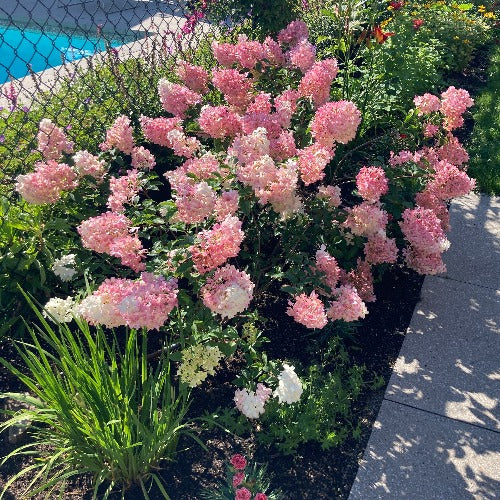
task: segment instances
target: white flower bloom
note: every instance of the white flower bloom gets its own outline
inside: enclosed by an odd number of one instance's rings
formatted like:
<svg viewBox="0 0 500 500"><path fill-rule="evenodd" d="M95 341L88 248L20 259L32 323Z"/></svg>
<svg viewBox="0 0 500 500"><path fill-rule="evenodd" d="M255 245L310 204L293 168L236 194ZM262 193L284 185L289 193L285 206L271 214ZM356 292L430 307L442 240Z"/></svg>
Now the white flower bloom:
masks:
<svg viewBox="0 0 500 500"><path fill-rule="evenodd" d="M279 399L280 403L286 403L291 404L300 400L301 395L303 391L303 387L301 382L295 372L295 367L291 366L287 364L283 364L284 370L279 374L278 379L279 383L278 388L274 391L273 395Z"/></svg>
<svg viewBox="0 0 500 500"><path fill-rule="evenodd" d="M182 351L182 362L178 369L178 374L182 381L191 387L195 387L203 382L208 375L215 375L215 370L223 356L218 347L204 346L199 344L190 347Z"/></svg>
<svg viewBox="0 0 500 500"><path fill-rule="evenodd" d="M73 319L73 315L74 301L72 297L69 297L65 299L57 298L52 298L48 301L44 307L43 315L53 321L55 320L59 323L65 323L69 322Z"/></svg>
<svg viewBox="0 0 500 500"><path fill-rule="evenodd" d="M63 281L70 281L77 272L73 267L75 264L75 254L69 254L63 256L59 259L55 260L52 269L55 275L59 277Z"/></svg>
<svg viewBox="0 0 500 500"><path fill-rule="evenodd" d="M235 402L237 407L246 417L250 419L254 419L259 418L260 415L264 413L264 407L265 401L254 392L250 392L245 389L240 390L236 390L235 395Z"/></svg>

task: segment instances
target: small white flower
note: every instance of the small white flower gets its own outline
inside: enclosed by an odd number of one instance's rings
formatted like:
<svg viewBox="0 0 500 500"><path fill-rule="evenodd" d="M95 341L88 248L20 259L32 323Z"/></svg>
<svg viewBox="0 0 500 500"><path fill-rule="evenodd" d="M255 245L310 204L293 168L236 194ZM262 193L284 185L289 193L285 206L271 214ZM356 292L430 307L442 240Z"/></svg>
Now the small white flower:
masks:
<svg viewBox="0 0 500 500"><path fill-rule="evenodd" d="M303 390L302 384L295 372L295 367L291 366L287 364L283 364L284 370L279 374L278 379L279 383L278 388L274 391L273 395L279 399L280 403L286 403L291 404L299 401Z"/></svg>
<svg viewBox="0 0 500 500"><path fill-rule="evenodd" d="M65 323L70 322L73 318L73 309L75 305L72 297L69 297L65 299L57 298L52 298L48 301L44 307L43 315L48 318L59 323Z"/></svg>
<svg viewBox="0 0 500 500"><path fill-rule="evenodd" d="M69 254L63 256L59 259L55 259L52 269L55 275L59 277L63 281L70 281L77 272L73 267L75 264L75 254Z"/></svg>

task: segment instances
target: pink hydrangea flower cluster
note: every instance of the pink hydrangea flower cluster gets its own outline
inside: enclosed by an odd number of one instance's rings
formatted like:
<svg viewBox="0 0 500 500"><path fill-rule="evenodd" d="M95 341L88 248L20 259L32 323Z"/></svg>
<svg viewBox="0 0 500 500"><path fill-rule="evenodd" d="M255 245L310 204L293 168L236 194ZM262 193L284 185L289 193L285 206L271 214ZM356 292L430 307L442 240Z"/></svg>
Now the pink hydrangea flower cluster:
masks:
<svg viewBox="0 0 500 500"><path fill-rule="evenodd" d="M133 147L131 154L131 166L135 169L140 169L149 170L153 169L156 164L155 158L151 152L146 148L142 146L138 147Z"/></svg>
<svg viewBox="0 0 500 500"><path fill-rule="evenodd" d="M174 196L177 212L174 217L174 221L180 221L191 224L199 223L206 219L214 211L216 200L216 195L212 188L204 181L196 182L188 178L188 181L178 187Z"/></svg>
<svg viewBox="0 0 500 500"><path fill-rule="evenodd" d="M316 54L316 49L307 39L303 39L298 43L287 53L287 57L289 61L290 66L299 68L304 74L312 67L315 62Z"/></svg>
<svg viewBox="0 0 500 500"><path fill-rule="evenodd" d="M285 56L278 42L277 42L269 36L265 38L263 45L266 52L265 58L271 65L280 67L285 65Z"/></svg>
<svg viewBox="0 0 500 500"><path fill-rule="evenodd" d="M399 166L411 162L415 163L419 163L423 155L418 152L414 153L407 150L403 150L396 154L392 150L390 153L389 164L393 167Z"/></svg>
<svg viewBox="0 0 500 500"><path fill-rule="evenodd" d="M238 191L234 190L229 190L221 193L221 194L216 201L214 211L217 221L223 221L227 216L234 215L237 211L239 207L239 196Z"/></svg>
<svg viewBox="0 0 500 500"><path fill-rule="evenodd" d="M322 329L327 323L327 317L324 306L322 302L314 290L309 296L304 293L294 297L294 303L289 301L289 306L287 310L287 314L295 319L295 321L309 328L315 328Z"/></svg>
<svg viewBox="0 0 500 500"><path fill-rule="evenodd" d="M293 114L297 108L297 101L300 97L300 93L296 90L290 89L285 91L274 99L274 105L276 112L277 121L281 127L285 128L289 128L291 124L291 119Z"/></svg>
<svg viewBox="0 0 500 500"><path fill-rule="evenodd" d="M441 94L441 112L444 116L444 126L446 130L450 131L463 125L464 121L462 116L465 111L474 104L474 100L470 96L467 90L463 89L457 89L453 86L450 86L446 91Z"/></svg>
<svg viewBox="0 0 500 500"><path fill-rule="evenodd" d="M466 173L454 165L445 161L440 161L435 166L435 173L430 182L426 185L426 190L430 192L440 200L450 200L453 198L468 194L475 186L475 180L468 177Z"/></svg>
<svg viewBox="0 0 500 500"><path fill-rule="evenodd" d="M284 161L296 155L297 151L294 137L292 131L282 131L280 135L276 138L270 138L270 150L269 155L276 161Z"/></svg>
<svg viewBox="0 0 500 500"><path fill-rule="evenodd" d="M158 83L158 91L161 103L164 110L174 115L182 118L190 107L201 102L201 95L180 84L173 83L164 78L161 78Z"/></svg>
<svg viewBox="0 0 500 500"><path fill-rule="evenodd" d="M288 45L293 47L294 46L304 39L307 39L309 35L307 26L305 22L299 20L293 21L285 28L280 31L277 38L279 43Z"/></svg>
<svg viewBox="0 0 500 500"><path fill-rule="evenodd" d="M224 267L217 269L212 277L208 278L205 284L200 291L203 303L213 312L220 315L224 318L232 318L247 309L252 299L254 286L248 274L242 271L238 271L233 265L225 265Z"/></svg>
<svg viewBox="0 0 500 500"><path fill-rule="evenodd" d="M73 152L73 144L66 136L62 129L54 124L50 119L45 118L40 121L39 127L39 131L37 135L38 149L45 160L58 160L63 152L68 153L68 154Z"/></svg>
<svg viewBox="0 0 500 500"><path fill-rule="evenodd" d="M132 169L125 175L118 177L110 177L110 196L108 197L107 206L113 212L121 213L124 212L124 204L130 203L135 196L139 193L140 189L139 175L137 170Z"/></svg>
<svg viewBox="0 0 500 500"><path fill-rule="evenodd" d="M231 105L241 109L245 107L250 101L252 97L250 93L252 86L252 81L244 74L235 69L215 69L212 74L212 81L216 88L222 92L227 102Z"/></svg>
<svg viewBox="0 0 500 500"><path fill-rule="evenodd" d="M122 214L111 212L107 212L98 216L85 220L78 226L77 230L81 237L83 246L98 253L106 253L121 259L122 264L131 268L137 272L145 269L144 263L141 262L145 252L137 235L130 235L131 222L127 217Z"/></svg>
<svg viewBox="0 0 500 500"><path fill-rule="evenodd" d="M426 123L424 126L424 137L427 138L431 138L436 136L439 131L439 126L435 125L431 123Z"/></svg>
<svg viewBox="0 0 500 500"><path fill-rule="evenodd" d="M263 92L259 92L254 98L252 102L248 106L245 113L259 113L270 114L272 110L271 99L271 94Z"/></svg>
<svg viewBox="0 0 500 500"><path fill-rule="evenodd" d="M300 96L307 97L312 99L316 107L322 106L329 101L331 85L337 74L338 70L337 60L333 59L323 59L325 60L315 62L302 78L299 84L298 89Z"/></svg>
<svg viewBox="0 0 500 500"><path fill-rule="evenodd" d="M384 232L388 221L388 215L386 211L382 209L378 203L373 204L365 201L351 208L347 208L346 211L348 215L344 223L345 227L349 228L353 234L360 236L366 236L368 237L381 231Z"/></svg>
<svg viewBox="0 0 500 500"><path fill-rule="evenodd" d="M379 167L375 167L362 167L356 177L356 185L359 193L363 199L369 202L374 203L378 201L382 195L387 193L389 189L388 180L383 169Z"/></svg>
<svg viewBox="0 0 500 500"><path fill-rule="evenodd" d="M212 229L200 231L197 235L197 242L189 248L195 268L200 274L204 274L209 271L225 263L229 258L237 256L240 250L240 245L244 238L244 234L241 229L242 223L237 217L229 216L221 222L214 225Z"/></svg>
<svg viewBox="0 0 500 500"><path fill-rule="evenodd" d="M441 225L441 221L432 210L420 207L413 209L406 209L402 216L403 220L399 223L403 233L410 245L404 252L407 264L411 268L423 274L436 274L445 271L445 266L440 255L449 247L449 241L447 240Z"/></svg>
<svg viewBox="0 0 500 500"><path fill-rule="evenodd" d="M339 186L327 185L329 186L319 186L317 196L318 198L322 198L327 200L329 206L333 208L339 207L341 204L341 190Z"/></svg>
<svg viewBox="0 0 500 500"><path fill-rule="evenodd" d="M167 135L167 140L169 144L169 147L173 149L174 153L178 156L190 158L201 148L201 144L196 138L191 136L187 136L184 132L174 127Z"/></svg>
<svg viewBox="0 0 500 500"><path fill-rule="evenodd" d="M162 146L171 147L172 145L171 141L168 137L169 132L173 130L177 130L182 132L181 125L182 121L179 117L169 118L160 117L158 118L152 118L141 115L140 120L141 128L145 138L152 143Z"/></svg>
<svg viewBox="0 0 500 500"><path fill-rule="evenodd" d="M327 315L332 321L339 320L343 320L347 322L352 322L364 317L368 312L366 306L355 288L349 285L343 285L338 288L334 292L336 300L330 303L330 306L327 311Z"/></svg>
<svg viewBox="0 0 500 500"><path fill-rule="evenodd" d="M458 139L450 133L447 138L447 142L443 145L437 149L437 153L440 160L444 160L456 166L460 166L468 162L469 156L467 152L460 143Z"/></svg>
<svg viewBox="0 0 500 500"><path fill-rule="evenodd" d="M35 163L35 171L30 173L18 175L16 178L15 190L29 203L35 204L54 203L59 200L63 191L69 191L77 187L78 184L76 172L68 165L64 163L58 163L53 160L48 160L46 163L40 162Z"/></svg>
<svg viewBox="0 0 500 500"><path fill-rule="evenodd" d="M250 41L246 35L239 35L237 43L235 47L235 54L237 62L241 65L242 68L249 69L253 69L259 61L263 60L266 56L266 48L259 42L251 40Z"/></svg>
<svg viewBox="0 0 500 500"><path fill-rule="evenodd" d="M317 111L311 123L311 132L316 141L327 148L332 148L335 142L346 144L355 137L357 129L361 122L361 114L354 103L347 101L338 101L336 102L329 102L320 107Z"/></svg>
<svg viewBox="0 0 500 500"><path fill-rule="evenodd" d="M267 129L260 127L254 130L250 135L241 135L235 138L231 147L228 152L232 155L237 157L239 163L243 166L248 165L264 157L269 156L270 150L270 143L267 137Z"/></svg>
<svg viewBox="0 0 500 500"><path fill-rule="evenodd" d="M96 156L85 150L79 151L73 155L73 160L75 169L80 177L88 175L100 182L102 181L106 173L106 165L104 160L101 160Z"/></svg>
<svg viewBox="0 0 500 500"><path fill-rule="evenodd" d="M201 129L211 137L216 138L234 137L241 132L241 120L240 116L233 112L226 106L204 106L201 111L198 120Z"/></svg>
<svg viewBox="0 0 500 500"><path fill-rule="evenodd" d="M314 144L298 151L298 164L301 178L306 186L321 180L325 177L324 169L334 156L334 150L331 148L327 149L319 144Z"/></svg>
<svg viewBox="0 0 500 500"><path fill-rule="evenodd" d="M191 90L197 93L203 94L209 90L207 85L209 78L209 74L203 67L191 64L181 59L177 64L176 73L180 80Z"/></svg>
<svg viewBox="0 0 500 500"><path fill-rule="evenodd" d="M255 419L265 412L264 406L272 394L272 390L261 383L257 384L256 392L245 389L240 389L235 391L234 401L237 409L243 413L248 419Z"/></svg>
<svg viewBox="0 0 500 500"><path fill-rule="evenodd" d="M365 302L372 302L376 300L374 292L373 273L372 275L371 266L368 262L364 261L360 258L357 259L357 267L347 273L343 272L341 276L341 283L344 285L349 285L355 288L361 299Z"/></svg>
<svg viewBox="0 0 500 500"><path fill-rule="evenodd" d="M177 298L178 289L177 280L173 279L166 280L163 276L155 276L150 273L142 273L139 280L135 280L116 278L107 278L94 293L82 301L77 308L77 313L92 325L102 325L112 328L124 325L134 328L145 328L149 330L158 329L163 325L172 309L178 305Z"/></svg>
<svg viewBox="0 0 500 500"><path fill-rule="evenodd" d="M212 52L215 58L220 65L228 68L232 66L238 62L236 52L236 46L228 43L221 43L214 40L211 45Z"/></svg>
<svg viewBox="0 0 500 500"><path fill-rule="evenodd" d="M413 100L414 104L418 111L418 115L421 116L425 114L429 114L433 112L438 112L441 107L441 103L440 98L430 93L426 93L421 96L415 96Z"/></svg>
<svg viewBox="0 0 500 500"><path fill-rule="evenodd" d="M398 250L395 239L388 238L384 232L378 232L369 236L367 241L364 246L364 250L366 261L371 264L393 263L397 262Z"/></svg>
<svg viewBox="0 0 500 500"><path fill-rule="evenodd" d="M188 159L178 170L181 170L187 174L191 174L200 179L208 179L212 177L216 174L221 174L220 164L216 156L209 152L197 158Z"/></svg>
<svg viewBox="0 0 500 500"><path fill-rule="evenodd" d="M337 260L326 251L326 245L321 245L320 249L318 249L316 253L316 257L315 268L319 271L324 274L324 282L332 291L336 287L340 277L341 271L339 266Z"/></svg>
<svg viewBox="0 0 500 500"><path fill-rule="evenodd" d="M121 115L116 119L111 127L106 131L106 141L100 145L101 150L106 151L112 148L116 148L126 154L131 154L134 146L133 130L130 123L130 118L124 115Z"/></svg>

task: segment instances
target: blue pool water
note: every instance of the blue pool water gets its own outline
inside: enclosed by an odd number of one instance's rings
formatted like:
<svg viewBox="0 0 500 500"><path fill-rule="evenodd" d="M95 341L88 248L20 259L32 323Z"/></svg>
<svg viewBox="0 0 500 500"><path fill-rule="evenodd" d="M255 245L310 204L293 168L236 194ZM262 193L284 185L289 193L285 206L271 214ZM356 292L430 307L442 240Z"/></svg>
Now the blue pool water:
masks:
<svg viewBox="0 0 500 500"><path fill-rule="evenodd" d="M33 71L38 72L62 64L63 59L69 62L91 55L97 52L105 50L105 42L101 39L88 37L82 34L73 34L69 35L46 31L42 32L32 28L25 28L21 29L0 24L0 84L4 83L9 80L9 73L15 79L28 75L27 63L31 64ZM124 40L116 41L109 42L114 47L124 44Z"/></svg>

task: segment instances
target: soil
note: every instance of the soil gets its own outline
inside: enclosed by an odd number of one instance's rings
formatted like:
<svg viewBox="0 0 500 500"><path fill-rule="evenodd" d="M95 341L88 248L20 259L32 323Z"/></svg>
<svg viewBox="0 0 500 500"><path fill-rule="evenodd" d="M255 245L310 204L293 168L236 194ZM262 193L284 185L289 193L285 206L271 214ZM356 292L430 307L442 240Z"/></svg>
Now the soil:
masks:
<svg viewBox="0 0 500 500"><path fill-rule="evenodd" d="M253 454L256 461L269 463L268 471L272 478L272 488L281 488L290 500L314 498L318 499L347 498L358 467L358 461L362 456L385 391L385 385L376 390L366 389L354 404L352 418L362 422L362 434L359 440L350 439L339 447L324 451L317 444L309 443L299 447L297 454L285 456L274 450L259 449L253 437L246 439L237 438L220 430L205 431L199 436L208 448L207 453L187 438L181 440L178 450L183 450L175 463L167 464L161 474L172 500L197 500L202 487L215 486L225 477L225 463L233 453ZM377 301L368 305L369 313L357 331L349 349L353 363L364 364L370 373L382 375L387 383L419 295L423 277L407 270L397 268L386 273L382 281L375 285ZM270 341L264 348L270 357L279 352L281 357L306 362L303 341L304 330L289 317L282 313L284 304L278 301L271 306L274 310L274 326L268 334ZM192 397L199 404L191 409L191 416L200 415L205 411L233 405L234 387L232 383L244 362L236 357L222 367L208 387L204 386L202 395ZM72 483L64 498L90 499L90 478L82 478L76 483ZM0 392L25 390L3 367L0 373ZM0 485L29 462L16 459L8 462L0 471ZM29 479L21 479L9 488L6 499L21 499ZM17 362L17 353L8 343L1 343L0 356ZM125 498L132 500L144 498L140 490L131 488ZM163 497L153 488L150 497L155 500ZM5 443L3 449L5 454L15 447Z"/></svg>

